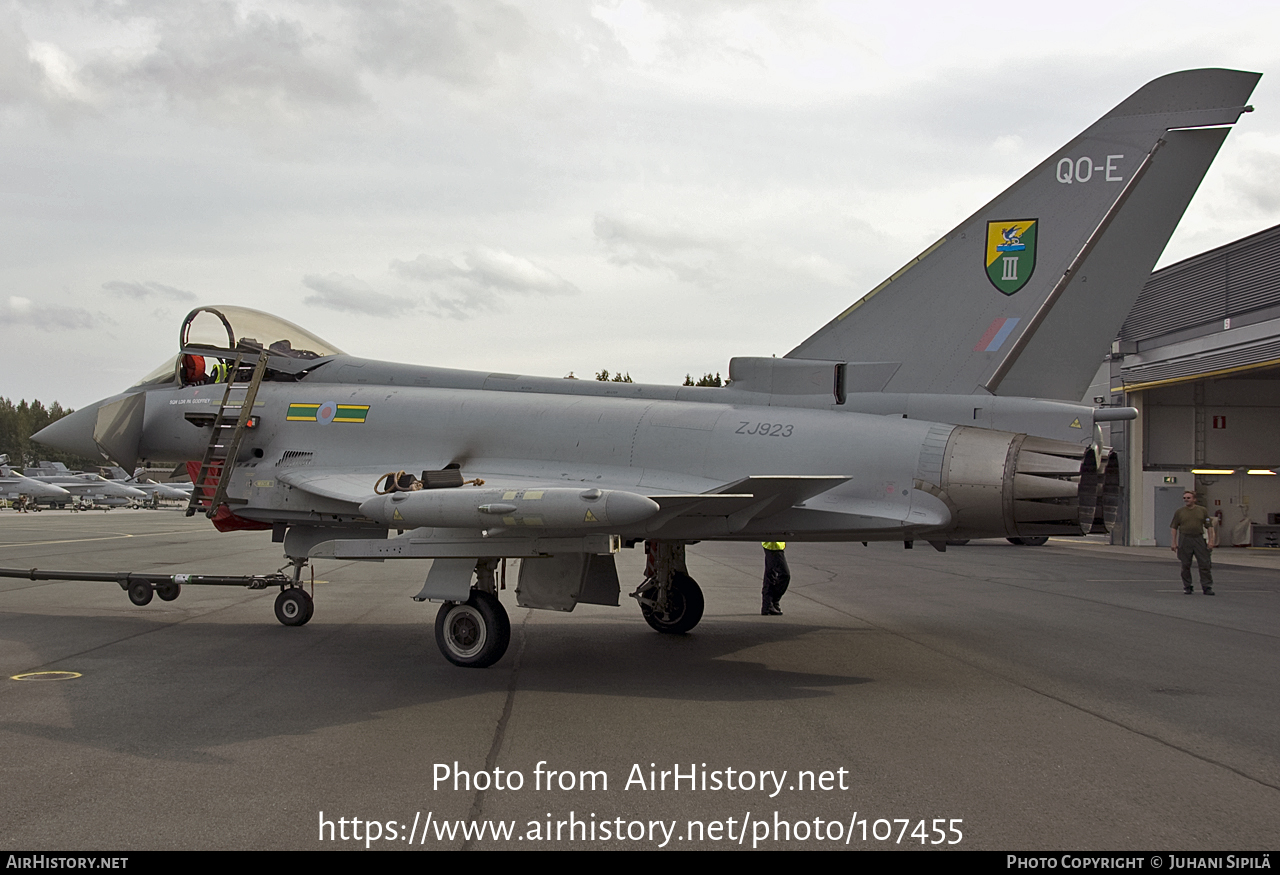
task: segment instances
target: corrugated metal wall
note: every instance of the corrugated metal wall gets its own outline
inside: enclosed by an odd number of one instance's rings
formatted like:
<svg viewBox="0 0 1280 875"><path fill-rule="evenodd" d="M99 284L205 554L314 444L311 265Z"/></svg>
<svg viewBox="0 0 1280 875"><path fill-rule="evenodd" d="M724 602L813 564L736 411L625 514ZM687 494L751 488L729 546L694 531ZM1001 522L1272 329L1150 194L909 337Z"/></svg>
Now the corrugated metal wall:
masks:
<svg viewBox="0 0 1280 875"><path fill-rule="evenodd" d="M1204 374L1209 374L1266 363L1280 361L1280 339L1269 342L1244 346L1171 361L1162 361L1143 366L1128 367L1122 372L1126 385L1137 385Z"/></svg>
<svg viewBox="0 0 1280 875"><path fill-rule="evenodd" d="M1280 303L1280 225L1155 272L1148 281L1120 332L1120 341L1139 342L1184 329L1206 324Z"/></svg>

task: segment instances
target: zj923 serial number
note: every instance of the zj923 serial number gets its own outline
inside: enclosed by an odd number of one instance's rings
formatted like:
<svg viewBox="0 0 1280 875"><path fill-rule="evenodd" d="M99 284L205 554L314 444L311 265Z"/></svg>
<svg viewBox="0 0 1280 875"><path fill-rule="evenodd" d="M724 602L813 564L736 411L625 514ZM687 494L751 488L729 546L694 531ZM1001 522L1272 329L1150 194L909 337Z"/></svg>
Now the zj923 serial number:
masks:
<svg viewBox="0 0 1280 875"><path fill-rule="evenodd" d="M786 424L762 422L741 422L735 433L739 434L772 437L792 437L793 429L793 424Z"/></svg>

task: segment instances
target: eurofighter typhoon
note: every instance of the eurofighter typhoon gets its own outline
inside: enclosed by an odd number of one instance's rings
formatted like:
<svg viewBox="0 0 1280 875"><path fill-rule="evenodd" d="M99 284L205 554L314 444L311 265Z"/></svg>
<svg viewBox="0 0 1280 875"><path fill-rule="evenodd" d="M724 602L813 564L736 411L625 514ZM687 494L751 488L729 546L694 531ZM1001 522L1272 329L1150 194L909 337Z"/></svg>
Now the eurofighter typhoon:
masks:
<svg viewBox="0 0 1280 875"><path fill-rule="evenodd" d="M101 455L121 466L187 462L196 485L187 513L204 512L220 530L260 527L281 543L294 572L249 579L112 575L138 604L176 596L183 582L280 586L275 613L284 625L301 626L312 617L313 600L300 585L301 569L314 557L354 560L435 559L417 600L441 602L434 631L443 656L459 666L488 666L502 658L511 632L495 579L502 559L521 558L515 601L523 607L570 611L579 603L618 605L621 591L613 554L643 544L650 562L633 595L654 630L683 634L700 622L705 602L684 564L684 545L699 540L944 542L977 537L1037 538L1108 530L1115 520L1119 491L1118 465L1095 423L1136 416L1135 410L1078 404L1129 310L1260 76L1246 72L1206 69L1172 73L1144 86L782 358L733 358L727 389L607 383L395 364L354 357L285 320L233 306L199 307L183 321L177 354L135 386L50 425L35 440L70 452Z"/></svg>

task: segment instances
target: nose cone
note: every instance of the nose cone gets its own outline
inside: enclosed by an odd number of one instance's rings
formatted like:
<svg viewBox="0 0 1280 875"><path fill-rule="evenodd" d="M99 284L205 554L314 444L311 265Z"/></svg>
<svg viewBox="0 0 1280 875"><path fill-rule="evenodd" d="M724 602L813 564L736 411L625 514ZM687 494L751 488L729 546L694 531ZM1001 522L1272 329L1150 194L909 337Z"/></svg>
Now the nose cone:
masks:
<svg viewBox="0 0 1280 875"><path fill-rule="evenodd" d="M135 465L142 435L146 397L145 392L128 392L95 403L61 419L37 433L32 439L45 445L90 458L101 457L113 460L123 468L130 469Z"/></svg>
<svg viewBox="0 0 1280 875"><path fill-rule="evenodd" d="M102 454L93 438L94 430L97 421L99 408L103 402L99 402L80 409L56 421L33 435L32 440L49 447L89 458L100 458Z"/></svg>
<svg viewBox="0 0 1280 875"><path fill-rule="evenodd" d="M54 484L43 483L34 478L30 478L20 475L15 475L16 488L20 491L37 498L44 498L54 500L69 500L73 497L70 492Z"/></svg>

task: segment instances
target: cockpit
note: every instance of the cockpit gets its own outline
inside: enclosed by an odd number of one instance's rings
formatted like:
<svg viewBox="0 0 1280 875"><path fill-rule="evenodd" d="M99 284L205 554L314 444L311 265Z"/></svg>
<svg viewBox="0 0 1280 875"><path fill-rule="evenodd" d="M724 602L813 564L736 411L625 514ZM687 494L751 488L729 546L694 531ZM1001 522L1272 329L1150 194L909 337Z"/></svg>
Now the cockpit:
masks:
<svg viewBox="0 0 1280 875"><path fill-rule="evenodd" d="M138 382L134 388L174 384L180 386L222 383L233 377L237 361L255 360L265 352L268 361L265 380L295 380L334 356L343 354L342 350L289 321L264 312L232 305L197 307L187 315L181 326L178 352Z"/></svg>

